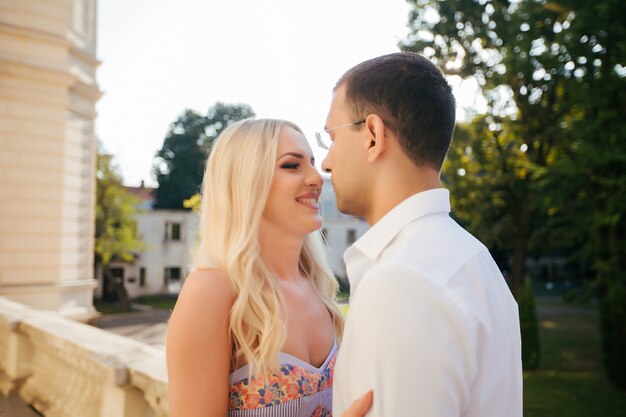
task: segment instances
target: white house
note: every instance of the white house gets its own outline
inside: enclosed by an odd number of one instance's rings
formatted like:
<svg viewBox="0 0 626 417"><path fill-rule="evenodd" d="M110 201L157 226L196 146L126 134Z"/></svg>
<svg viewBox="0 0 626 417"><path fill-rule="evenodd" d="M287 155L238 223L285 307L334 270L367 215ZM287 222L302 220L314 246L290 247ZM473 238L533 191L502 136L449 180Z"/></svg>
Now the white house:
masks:
<svg viewBox="0 0 626 417"><path fill-rule="evenodd" d="M145 188L143 184L139 187L126 187L128 191L139 197L142 202L139 206L140 211L136 215L137 222L138 236L145 246L137 255L135 262L131 263L115 262L111 264L111 271L117 279L123 279L130 298L151 294L178 293L182 280L190 271L190 256L195 245L199 223L197 214L186 210L158 209L152 208L153 199L149 188ZM106 300L115 300L115 295L106 293L106 287L101 271L96 272L99 285L96 295Z"/></svg>
<svg viewBox="0 0 626 417"><path fill-rule="evenodd" d="M348 247L369 229L369 226L364 219L343 214L337 209L336 202L336 196L329 178L324 178L324 185L320 200L320 211L324 221L324 225L322 230L328 245L328 261L336 277L345 283L347 282L347 277L345 264L343 260L343 254Z"/></svg>
<svg viewBox="0 0 626 417"><path fill-rule="evenodd" d="M145 188L143 184L139 187L125 187L143 202L137 207L141 210L136 215L138 226L138 235L145 245L144 249L138 253L134 263L126 263L120 262L111 264L111 271L116 278L123 280L131 298L149 294L178 293L181 283L191 270L191 254L196 244L199 227L199 219L197 214L186 210L156 209L152 208L153 199L149 188ZM344 251L369 228L365 220L340 213L336 207L336 199L330 180L326 177L320 200L320 211L324 220L323 232L328 246L328 259L333 272L341 281L346 282L346 270L343 258ZM96 274L99 284L96 295L109 300L115 299L115 295L106 293L106 287L101 271L97 270Z"/></svg>

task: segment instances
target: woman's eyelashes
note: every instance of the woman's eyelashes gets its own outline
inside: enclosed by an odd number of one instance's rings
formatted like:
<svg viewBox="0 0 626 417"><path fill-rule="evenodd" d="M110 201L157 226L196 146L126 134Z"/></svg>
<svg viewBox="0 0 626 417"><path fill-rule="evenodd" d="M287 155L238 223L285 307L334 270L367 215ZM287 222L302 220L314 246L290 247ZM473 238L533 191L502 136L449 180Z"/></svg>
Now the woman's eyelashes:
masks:
<svg viewBox="0 0 626 417"><path fill-rule="evenodd" d="M281 168L286 169L294 170L299 168L300 166L300 164L299 163L295 163L291 162L293 163L286 163L281 165Z"/></svg>
<svg viewBox="0 0 626 417"><path fill-rule="evenodd" d="M280 165L280 167L284 169L295 170L299 169L301 167L301 163L299 162L287 162ZM313 158L310 162L311 166L314 167L315 165L315 161Z"/></svg>

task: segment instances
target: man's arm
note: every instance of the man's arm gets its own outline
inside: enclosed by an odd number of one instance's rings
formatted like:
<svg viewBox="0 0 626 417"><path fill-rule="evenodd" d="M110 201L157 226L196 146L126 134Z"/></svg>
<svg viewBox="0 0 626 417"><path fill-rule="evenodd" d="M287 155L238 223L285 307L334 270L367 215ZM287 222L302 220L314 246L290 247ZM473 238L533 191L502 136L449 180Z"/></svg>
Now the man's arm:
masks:
<svg viewBox="0 0 626 417"><path fill-rule="evenodd" d="M380 265L368 272L364 277L349 313L352 317L353 327L350 333L350 344L357 348L355 357L350 359L351 369L359 369L365 380L356 381L361 388L373 388L374 398L372 411L367 415L373 417L419 416L436 417L459 417L469 402L469 390L476 371L475 355L469 322L459 309L441 289L419 275L413 270L398 265Z"/></svg>

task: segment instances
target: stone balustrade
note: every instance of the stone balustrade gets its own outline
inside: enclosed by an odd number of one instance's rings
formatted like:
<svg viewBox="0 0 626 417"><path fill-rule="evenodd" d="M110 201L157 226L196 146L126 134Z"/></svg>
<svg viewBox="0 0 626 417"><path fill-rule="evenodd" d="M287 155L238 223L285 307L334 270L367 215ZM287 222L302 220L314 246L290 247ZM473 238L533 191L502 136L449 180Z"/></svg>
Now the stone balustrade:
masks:
<svg viewBox="0 0 626 417"><path fill-rule="evenodd" d="M167 378L164 352L151 346L80 323L66 319L53 312L36 310L0 297L0 391L5 395L14 392L46 417L168 417Z"/></svg>

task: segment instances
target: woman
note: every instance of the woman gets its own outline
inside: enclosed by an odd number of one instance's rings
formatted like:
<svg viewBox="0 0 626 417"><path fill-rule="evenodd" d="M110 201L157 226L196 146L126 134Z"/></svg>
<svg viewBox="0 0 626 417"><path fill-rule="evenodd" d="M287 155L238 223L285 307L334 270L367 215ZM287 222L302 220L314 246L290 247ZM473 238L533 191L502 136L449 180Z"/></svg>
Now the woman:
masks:
<svg viewBox="0 0 626 417"><path fill-rule="evenodd" d="M312 152L301 130L292 123L278 120L246 120L227 127L216 141L207 162L202 193L200 244L194 260L195 269L186 280L169 323L167 338L167 355L171 417L220 416L329 416L332 403L332 376L335 356L343 327L343 319L334 301L337 285L324 260L324 250L319 230L322 224L317 207L323 181L315 167Z"/></svg>

